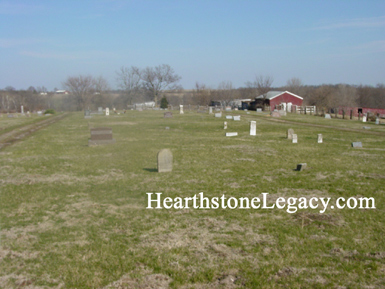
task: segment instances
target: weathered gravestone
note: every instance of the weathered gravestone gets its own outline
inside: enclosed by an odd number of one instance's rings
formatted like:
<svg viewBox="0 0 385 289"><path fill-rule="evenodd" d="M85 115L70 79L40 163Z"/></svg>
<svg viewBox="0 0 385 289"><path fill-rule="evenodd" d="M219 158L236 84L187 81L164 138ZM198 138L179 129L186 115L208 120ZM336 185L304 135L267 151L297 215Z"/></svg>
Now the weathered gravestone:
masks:
<svg viewBox="0 0 385 289"><path fill-rule="evenodd" d="M307 165L307 163L299 163L301 164L297 164L297 166L296 170L298 171L302 171L306 169Z"/></svg>
<svg viewBox="0 0 385 289"><path fill-rule="evenodd" d="M157 157L157 165L158 171L159 173L164 172L170 172L172 171L173 161L173 156L170 150L168 149L163 149L159 151Z"/></svg>
<svg viewBox="0 0 385 289"><path fill-rule="evenodd" d="M214 108L210 106L209 109L209 114L212 114L213 112L212 108L213 109Z"/></svg>
<svg viewBox="0 0 385 289"><path fill-rule="evenodd" d="M225 120L224 125L224 129L227 129L227 122Z"/></svg>
<svg viewBox="0 0 385 289"><path fill-rule="evenodd" d="M165 112L164 114L164 118L172 118L173 117L172 112Z"/></svg>
<svg viewBox="0 0 385 289"><path fill-rule="evenodd" d="M256 136L256 121L250 121L250 135L252 136Z"/></svg>
<svg viewBox="0 0 385 289"><path fill-rule="evenodd" d="M367 117L365 116L363 116L363 122L366 122L367 121Z"/></svg>
<svg viewBox="0 0 385 289"><path fill-rule="evenodd" d="M329 114L325 114L325 119L331 119L331 115Z"/></svg>
<svg viewBox="0 0 385 289"><path fill-rule="evenodd" d="M272 111L271 114L272 117L281 117L281 114L277 111Z"/></svg>
<svg viewBox="0 0 385 289"><path fill-rule="evenodd" d="M371 127L365 126L363 126L363 129L371 129Z"/></svg>
<svg viewBox="0 0 385 289"><path fill-rule="evenodd" d="M180 114L184 114L183 107L183 105L180 105Z"/></svg>
<svg viewBox="0 0 385 289"><path fill-rule="evenodd" d="M93 128L90 130L91 134L91 138L88 143L90 147L91 146L98 145L110 144L115 143L115 139L113 139L112 134L112 129L110 128L104 127L100 127L98 128Z"/></svg>
<svg viewBox="0 0 385 289"><path fill-rule="evenodd" d="M380 123L380 120L377 116L375 123L377 125L381 124Z"/></svg>
<svg viewBox="0 0 385 289"><path fill-rule="evenodd" d="M294 130L290 128L289 130L288 128L287 135L287 139L292 140L293 138Z"/></svg>
<svg viewBox="0 0 385 289"><path fill-rule="evenodd" d="M355 148L362 148L362 142L352 142L352 147Z"/></svg>
<svg viewBox="0 0 385 289"><path fill-rule="evenodd" d="M226 119L233 119L233 116L229 115L226 115Z"/></svg>
<svg viewBox="0 0 385 289"><path fill-rule="evenodd" d="M241 120L241 116L233 116L233 120L236 121L240 121Z"/></svg>
<svg viewBox="0 0 385 289"><path fill-rule="evenodd" d="M103 114L103 108L102 107L98 107L98 114Z"/></svg>
<svg viewBox="0 0 385 289"><path fill-rule="evenodd" d="M256 111L257 113L261 113L262 112L262 108L257 108Z"/></svg>
<svg viewBox="0 0 385 289"><path fill-rule="evenodd" d="M222 117L222 113L215 113L215 117L219 117L218 118Z"/></svg>
<svg viewBox="0 0 385 289"><path fill-rule="evenodd" d="M278 113L282 116L286 116L287 114L285 110L279 110Z"/></svg>
<svg viewBox="0 0 385 289"><path fill-rule="evenodd" d="M323 138L322 134L318 134L318 143L323 143Z"/></svg>
<svg viewBox="0 0 385 289"><path fill-rule="evenodd" d="M24 108L25 107L21 106L21 114L24 114Z"/></svg>
<svg viewBox="0 0 385 289"><path fill-rule="evenodd" d="M229 106L228 105L225 109L225 111L231 111L231 107Z"/></svg>
<svg viewBox="0 0 385 289"><path fill-rule="evenodd" d="M105 115L108 116L110 115L109 108L107 107L105 111Z"/></svg>
<svg viewBox="0 0 385 289"><path fill-rule="evenodd" d="M292 137L292 143L298 143L298 139L297 134L293 134Z"/></svg>
<svg viewBox="0 0 385 289"><path fill-rule="evenodd" d="M236 132L228 132L230 133L226 133L226 137L237 136L238 136L238 133Z"/></svg>
<svg viewBox="0 0 385 289"><path fill-rule="evenodd" d="M91 118L90 111L91 110L85 110L84 113L84 118L87 119Z"/></svg>

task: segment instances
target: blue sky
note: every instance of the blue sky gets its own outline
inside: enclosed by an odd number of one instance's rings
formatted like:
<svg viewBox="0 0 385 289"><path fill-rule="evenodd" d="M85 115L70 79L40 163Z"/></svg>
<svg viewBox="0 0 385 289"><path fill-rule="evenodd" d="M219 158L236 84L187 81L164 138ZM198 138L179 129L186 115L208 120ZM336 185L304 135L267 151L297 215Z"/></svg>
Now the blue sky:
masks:
<svg viewBox="0 0 385 289"><path fill-rule="evenodd" d="M304 84L309 85L345 83L374 85L385 82L385 1L324 0L320 1L304 0L290 1L204 0L179 1L91 0L74 1L48 0L0 1L0 89L9 85L23 90L31 86L45 86L50 90L61 88L61 84L68 76L87 75L106 77L112 88L116 88L116 73L122 65L142 67L169 64L182 78L180 84L186 89L192 89L196 81L216 89L221 81L231 81L234 87L243 87L246 81L252 81L257 75L268 75L274 78L273 86L285 85L286 81L293 77L300 78Z"/></svg>

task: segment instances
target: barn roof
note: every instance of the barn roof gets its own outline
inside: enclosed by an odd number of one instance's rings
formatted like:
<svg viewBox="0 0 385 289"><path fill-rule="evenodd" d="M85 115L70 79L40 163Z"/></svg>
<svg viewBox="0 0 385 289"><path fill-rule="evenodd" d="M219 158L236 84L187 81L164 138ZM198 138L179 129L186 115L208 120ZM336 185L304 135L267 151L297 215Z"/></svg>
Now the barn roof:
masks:
<svg viewBox="0 0 385 289"><path fill-rule="evenodd" d="M302 100L303 100L303 98L299 96L288 91L270 91L266 93L265 97L264 96L264 95L257 96L256 99L262 99L264 98L268 99L270 100L275 98L282 94L287 93Z"/></svg>

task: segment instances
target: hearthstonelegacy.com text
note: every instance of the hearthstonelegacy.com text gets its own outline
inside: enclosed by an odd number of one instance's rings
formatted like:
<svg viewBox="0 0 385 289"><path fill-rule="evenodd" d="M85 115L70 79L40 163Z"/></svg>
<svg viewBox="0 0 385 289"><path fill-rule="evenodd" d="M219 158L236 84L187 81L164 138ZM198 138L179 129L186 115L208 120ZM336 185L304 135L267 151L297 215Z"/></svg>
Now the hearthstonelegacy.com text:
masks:
<svg viewBox="0 0 385 289"><path fill-rule="evenodd" d="M376 209L375 204L375 199L372 197L352 197L348 198L340 197L335 200L335 202L331 202L331 197L324 197L279 197L273 202L268 203L268 197L269 193L261 193L261 197L255 197L251 198L247 197L241 197L237 198L233 197L227 197L223 194L219 197L211 197L213 198L204 197L204 193L202 192L192 197L177 197L173 198L169 197L162 198L162 193L146 193L148 197L147 209L187 209L191 208L196 209L286 209L286 213L294 213L301 209L320 209L319 212L323 213L328 209Z"/></svg>

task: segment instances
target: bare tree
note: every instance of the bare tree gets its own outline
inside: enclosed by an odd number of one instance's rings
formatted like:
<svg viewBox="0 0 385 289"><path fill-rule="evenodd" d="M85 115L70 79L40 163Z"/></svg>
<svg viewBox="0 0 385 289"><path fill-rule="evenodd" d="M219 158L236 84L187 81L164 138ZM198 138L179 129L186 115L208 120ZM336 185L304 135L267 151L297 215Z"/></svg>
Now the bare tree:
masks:
<svg viewBox="0 0 385 289"><path fill-rule="evenodd" d="M234 100L235 96L235 92L233 88L232 83L231 81L222 81L218 86L217 92L216 90L217 95L215 100L217 100L221 101L223 105L227 106L228 105Z"/></svg>
<svg viewBox="0 0 385 289"><path fill-rule="evenodd" d="M205 84L200 84L197 82L196 82L194 91L193 92L193 101L195 104L202 105L207 105L209 104L211 100L211 96L210 89L207 88Z"/></svg>
<svg viewBox="0 0 385 289"><path fill-rule="evenodd" d="M109 92L110 90L109 84L107 80L101 76L97 77L99 78L94 79L94 94L91 100L92 103L95 108L97 107L104 106L110 106L112 102L111 97Z"/></svg>
<svg viewBox="0 0 385 289"><path fill-rule="evenodd" d="M301 96L301 94L303 94L302 90L303 86L302 81L298 78L294 77L288 80L287 81L286 86L286 90L295 94Z"/></svg>
<svg viewBox="0 0 385 289"><path fill-rule="evenodd" d="M125 67L121 67L120 71L116 72L117 74L117 78L118 86L123 90L125 95L127 98L126 102L125 100L125 105L129 104L130 106L132 103L132 101L135 96L138 95L141 87L141 73L140 69L134 66L129 67L131 68Z"/></svg>
<svg viewBox="0 0 385 289"><path fill-rule="evenodd" d="M170 66L166 64L162 64L153 68L149 67L145 68L141 73L141 79L143 83L144 88L150 92L155 103L156 106L158 99L166 89L176 89L181 87L177 83L182 78L174 72L174 70Z"/></svg>
<svg viewBox="0 0 385 289"><path fill-rule="evenodd" d="M272 84L274 80L275 79L271 76L265 76L259 75L261 76L257 76L254 82L254 84L258 94L260 95L264 95L265 96L267 92L269 92L271 89Z"/></svg>
<svg viewBox="0 0 385 289"><path fill-rule="evenodd" d="M90 75L85 76L81 75L76 77L68 77L66 81L61 84L70 91L75 100L77 106L77 110L81 110L87 108L90 104L95 91L95 86L96 80Z"/></svg>
<svg viewBox="0 0 385 289"><path fill-rule="evenodd" d="M357 106L357 101L358 97L357 90L356 88L349 85L344 84L340 84L339 86L338 84L337 90L335 94L336 97L335 102L337 106L342 106L353 107Z"/></svg>

